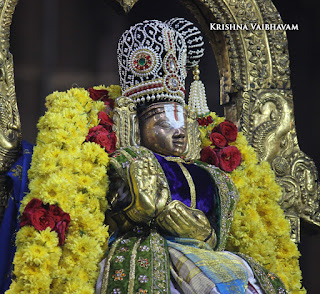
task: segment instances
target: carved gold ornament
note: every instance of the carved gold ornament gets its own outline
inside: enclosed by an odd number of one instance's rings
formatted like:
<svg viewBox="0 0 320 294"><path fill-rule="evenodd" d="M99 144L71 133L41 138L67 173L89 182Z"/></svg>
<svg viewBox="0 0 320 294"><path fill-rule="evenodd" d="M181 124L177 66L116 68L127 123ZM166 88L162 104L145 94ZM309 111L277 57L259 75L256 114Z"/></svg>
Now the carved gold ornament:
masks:
<svg viewBox="0 0 320 294"><path fill-rule="evenodd" d="M135 4L136 2L137 4L138 0L116 0L122 7L127 14L132 8Z"/></svg>
<svg viewBox="0 0 320 294"><path fill-rule="evenodd" d="M0 223L1 221L8 198L8 194L5 175L10 167L16 160L20 150L21 134L20 118L19 115L17 105L15 89L13 67L13 59L12 55L9 51L9 45L10 27L14 10L18 1L16 0L4 0L0 2L0 84Z"/></svg>

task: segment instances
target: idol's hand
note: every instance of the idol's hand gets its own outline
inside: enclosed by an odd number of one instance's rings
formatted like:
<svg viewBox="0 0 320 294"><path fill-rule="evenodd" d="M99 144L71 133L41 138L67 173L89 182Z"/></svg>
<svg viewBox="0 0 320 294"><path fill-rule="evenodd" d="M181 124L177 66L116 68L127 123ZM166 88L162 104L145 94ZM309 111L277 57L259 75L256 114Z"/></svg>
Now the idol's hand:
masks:
<svg viewBox="0 0 320 294"><path fill-rule="evenodd" d="M130 164L129 171L130 189L134 199L132 203L126 211L127 216L132 220L139 223L144 222L149 222L159 214L164 208L167 202L170 192L169 187L164 174L159 172L153 159L149 157L145 157L136 160Z"/></svg>
<svg viewBox="0 0 320 294"><path fill-rule="evenodd" d="M190 208L178 200L174 200L168 204L161 214L157 218L157 224L163 229L174 236L190 238L196 239L201 241L205 241L213 248L216 242L216 236L214 231L212 231L211 226L209 221L205 215L201 210L195 209Z"/></svg>

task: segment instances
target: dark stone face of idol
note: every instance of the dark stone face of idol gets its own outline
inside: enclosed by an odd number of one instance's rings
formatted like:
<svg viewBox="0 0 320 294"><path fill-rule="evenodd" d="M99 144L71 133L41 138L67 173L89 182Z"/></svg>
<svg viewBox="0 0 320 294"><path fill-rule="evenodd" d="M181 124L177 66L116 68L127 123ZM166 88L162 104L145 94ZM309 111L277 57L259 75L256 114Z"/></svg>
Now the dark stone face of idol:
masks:
<svg viewBox="0 0 320 294"><path fill-rule="evenodd" d="M183 156L186 150L188 139L186 129L187 125L186 112L184 107L175 103L169 102L163 102L151 106L149 111L153 113L148 115L148 110L145 111L143 116L139 120L140 126L141 144L154 152L164 155Z"/></svg>

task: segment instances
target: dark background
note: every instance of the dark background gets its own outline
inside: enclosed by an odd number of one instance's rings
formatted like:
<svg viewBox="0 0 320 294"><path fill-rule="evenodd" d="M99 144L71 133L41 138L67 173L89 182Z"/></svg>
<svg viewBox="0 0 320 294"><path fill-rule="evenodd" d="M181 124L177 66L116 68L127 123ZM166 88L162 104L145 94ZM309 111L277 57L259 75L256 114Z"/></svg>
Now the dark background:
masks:
<svg viewBox="0 0 320 294"><path fill-rule="evenodd" d="M116 53L117 42L123 31L133 24L144 19L156 19L165 20L175 16L182 16L190 20L195 21L191 14L177 1L172 0L158 1L140 1L128 16L118 14L114 8L102 0L31 0L20 0L13 19L11 39L11 51L14 56L15 68L16 90L22 125L23 139L34 144L37 132L36 123L45 110L44 100L47 95L56 90L64 91L74 86L86 87L102 84L118 84ZM299 31L287 31L291 66L291 79L294 99L296 126L300 149L314 159L319 171L320 163L320 130L320 96L319 92L320 78L320 62L318 56L319 47L320 11L315 0L273 0L285 24L299 24ZM320 285L317 267L320 262L320 235L319 230L302 223L302 240L299 248L302 256L300 261L304 279L303 283L309 293L319 293ZM205 61L200 64L201 78L206 86L210 109L215 110L219 115L223 115L223 111L219 104L219 80L215 61L207 44Z"/></svg>

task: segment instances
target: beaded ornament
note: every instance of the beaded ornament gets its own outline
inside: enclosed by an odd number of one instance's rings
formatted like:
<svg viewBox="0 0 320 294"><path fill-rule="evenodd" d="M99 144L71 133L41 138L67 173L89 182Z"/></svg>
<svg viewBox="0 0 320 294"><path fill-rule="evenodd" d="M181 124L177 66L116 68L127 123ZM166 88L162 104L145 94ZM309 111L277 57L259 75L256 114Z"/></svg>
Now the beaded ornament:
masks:
<svg viewBox="0 0 320 294"><path fill-rule="evenodd" d="M174 18L166 22L162 22L157 20L147 20L133 26L122 35L119 41L117 50L120 79L120 83L123 95L133 100L136 104L148 102L167 101L174 101L185 106L185 81L187 74L187 70L194 68L199 62L204 53L204 45L203 38L199 30L193 23L182 18ZM207 108L204 87L200 80L195 83L192 83L192 87L189 100L189 105L192 105L192 110L197 111L201 109L201 115ZM201 98L201 107L199 107L199 98Z"/></svg>
<svg viewBox="0 0 320 294"><path fill-rule="evenodd" d="M186 71L185 73L187 47L184 39L181 34L173 29L163 22L156 20L148 20L133 26L122 35L118 44L118 60L120 79L120 84L124 95L132 99L137 103L149 101L162 100L175 101L184 105L185 91L185 83Z"/></svg>

